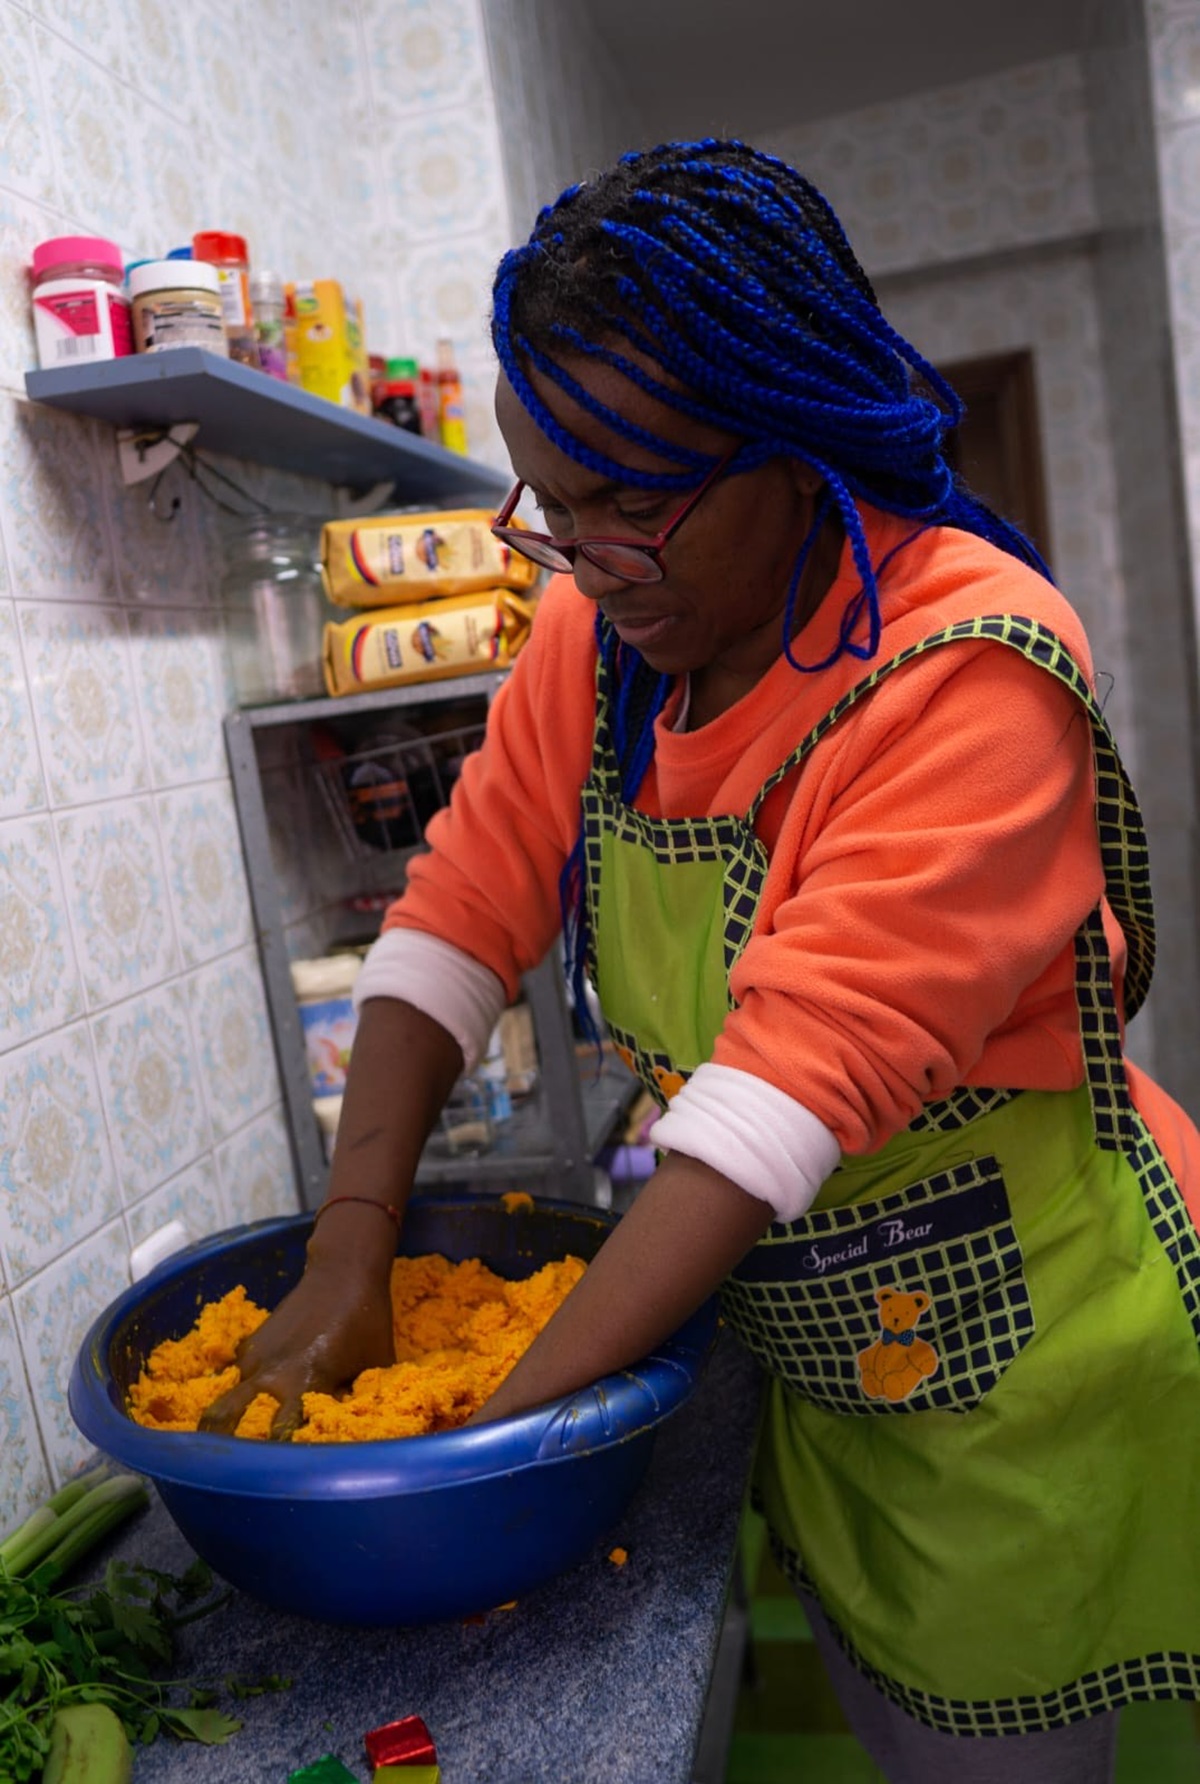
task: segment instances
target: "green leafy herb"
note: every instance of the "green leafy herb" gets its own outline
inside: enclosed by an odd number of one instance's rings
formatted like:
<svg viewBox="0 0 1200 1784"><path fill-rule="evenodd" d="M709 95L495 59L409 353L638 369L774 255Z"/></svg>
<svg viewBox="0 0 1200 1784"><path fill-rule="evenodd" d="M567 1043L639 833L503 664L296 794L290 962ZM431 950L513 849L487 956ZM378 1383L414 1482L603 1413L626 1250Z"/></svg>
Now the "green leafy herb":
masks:
<svg viewBox="0 0 1200 1784"><path fill-rule="evenodd" d="M211 1571L199 1560L178 1577L136 1564L111 1560L98 1587L55 1590L64 1573L135 1509L148 1503L144 1485L137 1476L114 1474L104 1465L65 1487L0 1545L0 1780L21 1784L40 1776L49 1750L51 1725L58 1710L74 1703L104 1703L119 1717L131 1741L151 1742L162 1732L210 1744L226 1741L242 1724L217 1706L217 1693L202 1683L160 1677L174 1660L176 1632L186 1623L219 1609L231 1594L215 1591ZM239 1698L287 1685L275 1675L261 1682L224 1680L225 1688Z"/></svg>

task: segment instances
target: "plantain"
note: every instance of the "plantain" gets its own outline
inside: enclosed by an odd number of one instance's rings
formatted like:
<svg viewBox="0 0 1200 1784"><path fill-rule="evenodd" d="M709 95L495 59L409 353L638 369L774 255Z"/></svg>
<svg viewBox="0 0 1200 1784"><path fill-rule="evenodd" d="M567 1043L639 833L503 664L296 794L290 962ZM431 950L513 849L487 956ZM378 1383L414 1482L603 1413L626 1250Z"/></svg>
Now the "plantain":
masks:
<svg viewBox="0 0 1200 1784"><path fill-rule="evenodd" d="M42 1784L129 1784L132 1776L132 1749L121 1722L112 1709L102 1703L78 1703L57 1710L51 1729L50 1747L42 1777Z"/></svg>

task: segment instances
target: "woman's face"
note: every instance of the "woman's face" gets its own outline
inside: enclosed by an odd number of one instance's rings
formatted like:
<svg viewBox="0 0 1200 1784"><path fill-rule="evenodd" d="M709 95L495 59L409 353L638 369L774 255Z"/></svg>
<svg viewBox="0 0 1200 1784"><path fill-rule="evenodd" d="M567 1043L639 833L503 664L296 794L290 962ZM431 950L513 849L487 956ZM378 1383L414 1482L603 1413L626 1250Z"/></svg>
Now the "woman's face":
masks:
<svg viewBox="0 0 1200 1784"><path fill-rule="evenodd" d="M625 581L577 556L573 573L579 592L597 603L620 637L659 672L677 675L715 669L747 684L758 678L779 654L788 587L796 557L811 524L818 475L797 461L777 458L756 469L719 478L661 551L666 577L652 584ZM652 539L682 506L687 493L618 485L576 463L539 430L502 373L496 395L496 415L517 475L531 490L543 518L539 529L558 537L604 536ZM629 420L671 442L720 458L737 443L735 437L689 420L634 385L614 369L583 358L563 361L579 384ZM543 402L576 438L631 470L678 474L681 465L618 437L536 371L531 378ZM827 562L814 564L798 603L798 618L812 613L832 574Z"/></svg>

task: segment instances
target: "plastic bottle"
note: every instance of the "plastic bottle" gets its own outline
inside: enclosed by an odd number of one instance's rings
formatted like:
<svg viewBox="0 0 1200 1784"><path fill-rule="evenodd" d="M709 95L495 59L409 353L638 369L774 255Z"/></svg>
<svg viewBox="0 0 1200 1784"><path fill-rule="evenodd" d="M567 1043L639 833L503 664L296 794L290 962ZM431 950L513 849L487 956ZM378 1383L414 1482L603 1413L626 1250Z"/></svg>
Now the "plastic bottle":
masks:
<svg viewBox="0 0 1200 1784"><path fill-rule="evenodd" d="M249 280L249 289L261 370L286 383L288 376L285 331L285 301L284 282L278 273L265 270L252 275Z"/></svg>
<svg viewBox="0 0 1200 1784"><path fill-rule="evenodd" d="M455 362L453 343L447 338L441 338L437 346L437 376L439 407L439 429L441 444L450 451L464 455L468 452L461 380Z"/></svg>
<svg viewBox="0 0 1200 1784"><path fill-rule="evenodd" d="M396 358L387 360L383 378L377 383L374 406L377 414L403 430L419 434L422 430L417 397L418 368L416 360Z"/></svg>
<svg viewBox="0 0 1200 1784"><path fill-rule="evenodd" d="M36 245L32 255L32 302L39 363L42 368L53 368L125 356L133 352L129 302L123 288L123 270L119 246L105 238L72 236L51 238Z"/></svg>
<svg viewBox="0 0 1200 1784"><path fill-rule="evenodd" d="M201 231L194 236L192 245L195 260L212 264L218 271L229 357L247 365L259 367L260 361L249 292L249 254L245 238L237 234L220 231Z"/></svg>
<svg viewBox="0 0 1200 1784"><path fill-rule="evenodd" d="M431 367L420 368L417 395L421 434L434 441L440 440L439 405L437 375Z"/></svg>

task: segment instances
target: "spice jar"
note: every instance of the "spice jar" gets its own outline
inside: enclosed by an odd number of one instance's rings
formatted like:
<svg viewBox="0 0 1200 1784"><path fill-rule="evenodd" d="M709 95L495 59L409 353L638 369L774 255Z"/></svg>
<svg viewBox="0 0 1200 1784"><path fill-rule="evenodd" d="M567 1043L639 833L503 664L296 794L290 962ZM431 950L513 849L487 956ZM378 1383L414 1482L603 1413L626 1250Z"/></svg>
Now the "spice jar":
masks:
<svg viewBox="0 0 1200 1784"><path fill-rule="evenodd" d="M138 352L156 352L186 346L199 346L223 357L228 355L218 277L215 268L189 260L161 260L138 263L129 272L129 293L132 304L134 341Z"/></svg>
<svg viewBox="0 0 1200 1784"><path fill-rule="evenodd" d="M311 696L324 692L321 662L324 624L335 615L324 595L318 564L319 523L298 515L263 515L244 520L226 539L226 568L219 590L236 699L243 706Z"/></svg>
<svg viewBox="0 0 1200 1784"><path fill-rule="evenodd" d="M214 265L218 274L229 357L241 363L259 368L260 361L249 289L249 254L245 237L222 231L201 231L193 237L194 260Z"/></svg>
<svg viewBox="0 0 1200 1784"><path fill-rule="evenodd" d="M45 369L124 356L133 352L128 299L124 291L121 254L118 245L104 238L68 236L48 239L35 246L32 256L32 303L39 365Z"/></svg>
<svg viewBox="0 0 1200 1784"><path fill-rule="evenodd" d="M421 430L421 420L417 397L418 366L414 360L397 358L386 361L385 375L375 386L374 405L377 415L403 430L419 434Z"/></svg>
<svg viewBox="0 0 1200 1784"><path fill-rule="evenodd" d="M250 276L249 291L261 370L282 381L288 381L287 356L285 336L285 292L283 279L273 271L263 271Z"/></svg>

